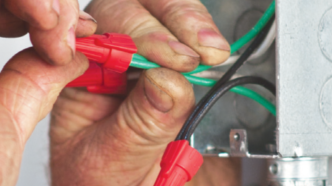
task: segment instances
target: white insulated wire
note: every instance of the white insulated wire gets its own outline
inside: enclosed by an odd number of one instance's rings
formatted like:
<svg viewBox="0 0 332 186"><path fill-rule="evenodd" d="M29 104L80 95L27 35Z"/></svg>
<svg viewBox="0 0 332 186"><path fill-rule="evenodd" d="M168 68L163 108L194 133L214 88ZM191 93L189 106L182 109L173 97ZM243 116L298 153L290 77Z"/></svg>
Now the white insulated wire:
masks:
<svg viewBox="0 0 332 186"><path fill-rule="evenodd" d="M203 71L198 73L192 74L191 75L198 77L213 79L217 80L221 78L225 73L226 72L222 72L213 70L206 70L208 71ZM231 79L238 78L238 77L242 77L242 75L238 74L234 74Z"/></svg>
<svg viewBox="0 0 332 186"><path fill-rule="evenodd" d="M205 78L214 79L216 80L221 78L225 73L223 72L212 70L206 70L208 71L203 71L198 73L192 74L193 76ZM135 80L139 78L141 74L141 72L129 72L131 73L127 73L127 79L130 80ZM239 74L234 74L235 75L231 77L233 78L231 79L236 78L243 76Z"/></svg>
<svg viewBox="0 0 332 186"><path fill-rule="evenodd" d="M275 21L274 21L266 37L262 43L259 47L248 59L249 60L257 59L258 58L262 56L269 48L273 42L276 36L276 25ZM212 67L217 67L229 65L235 63L240 56L241 55L233 55L235 56L230 56L224 63L217 65L216 65Z"/></svg>
<svg viewBox="0 0 332 186"><path fill-rule="evenodd" d="M274 21L266 37L262 43L259 47L248 59L249 60L257 59L258 58L262 56L269 48L273 42L276 36L276 25L275 21ZM206 78L216 79L220 79L221 77L224 73L218 71L208 70L206 71L201 72L193 74L192 75L194 76ZM211 68L229 65L235 63L240 56L241 55L233 55L235 56L230 56L224 63L217 65L216 65ZM141 73L142 72L132 72L127 74L127 79L129 80L133 80L138 79ZM236 75L233 77L240 77L240 75Z"/></svg>

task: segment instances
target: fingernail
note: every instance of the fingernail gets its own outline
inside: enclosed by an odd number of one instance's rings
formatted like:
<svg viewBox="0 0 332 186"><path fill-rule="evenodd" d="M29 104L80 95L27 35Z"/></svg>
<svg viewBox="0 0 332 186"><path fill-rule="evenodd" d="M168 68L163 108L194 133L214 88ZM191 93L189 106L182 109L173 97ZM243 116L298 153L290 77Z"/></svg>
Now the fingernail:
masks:
<svg viewBox="0 0 332 186"><path fill-rule="evenodd" d="M162 90L156 85L153 82L153 81L146 76L145 77L144 82L144 86L145 94L150 104L158 110L162 112L168 112L173 106L173 101L172 97Z"/></svg>
<svg viewBox="0 0 332 186"><path fill-rule="evenodd" d="M201 46L210 47L216 48L221 50L230 51L230 47L228 43L224 37L215 31L211 29L201 29L198 33L198 41Z"/></svg>
<svg viewBox="0 0 332 186"><path fill-rule="evenodd" d="M58 16L60 13L60 5L59 0L53 0L53 5L52 6L55 12L57 12Z"/></svg>
<svg viewBox="0 0 332 186"><path fill-rule="evenodd" d="M93 22L97 23L97 21L89 14L81 10L79 16L80 19L93 21Z"/></svg>
<svg viewBox="0 0 332 186"><path fill-rule="evenodd" d="M76 45L75 31L74 27L71 27L68 32L67 39L67 43L71 49L74 56L75 53L76 47Z"/></svg>
<svg viewBox="0 0 332 186"><path fill-rule="evenodd" d="M187 46L177 41L169 41L168 43L169 45L174 51L175 52L181 55L185 55L197 58L200 57L196 52Z"/></svg>

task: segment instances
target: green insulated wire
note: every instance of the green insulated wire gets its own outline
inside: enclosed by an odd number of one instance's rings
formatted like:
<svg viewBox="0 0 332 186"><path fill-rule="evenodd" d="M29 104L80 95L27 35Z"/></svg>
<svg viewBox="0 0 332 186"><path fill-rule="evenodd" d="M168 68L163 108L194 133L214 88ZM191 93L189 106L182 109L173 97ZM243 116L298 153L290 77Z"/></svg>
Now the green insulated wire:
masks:
<svg viewBox="0 0 332 186"><path fill-rule="evenodd" d="M236 52L245 45L253 39L262 29L267 23L273 15L275 12L275 0L273 0L273 1L263 15L255 25L252 29L239 39L232 44L231 47L231 54L235 53ZM190 72L184 73L187 74L192 74L201 72L206 70L212 67L213 66L203 65L199 65L197 68Z"/></svg>
<svg viewBox="0 0 332 186"><path fill-rule="evenodd" d="M275 0L270 4L270 5L266 11L253 28L247 33L231 45L231 54L237 51L253 39L262 29L273 15L275 11ZM254 91L245 87L238 86L231 89L230 91L250 98L254 100L263 106L275 116L276 114L276 109L274 105L263 97ZM198 85L212 87L217 81L210 79L202 78L194 76L188 75L191 74L196 73L207 70L213 66L206 65L199 65L196 69L190 72L181 73L186 77L190 83ZM132 67L144 69L158 68L160 65L149 61L144 57L138 54L134 54L130 66Z"/></svg>
<svg viewBox="0 0 332 186"><path fill-rule="evenodd" d="M252 90L245 87L239 86L237 86L230 89L230 91L238 94L241 95L245 96L254 100L260 104L264 107L272 114L275 116L276 116L276 107L269 101L256 92Z"/></svg>
<svg viewBox="0 0 332 186"><path fill-rule="evenodd" d="M230 91L240 95L242 95L252 99L260 104L273 114L275 117L276 115L276 109L274 105L269 101L260 95L256 92L248 88L241 86L237 86L230 89ZM188 80L190 82L197 85L208 86L210 87L214 85L216 82L215 80L197 77L188 75L184 75Z"/></svg>
<svg viewBox="0 0 332 186"><path fill-rule="evenodd" d="M262 29L267 23L273 15L275 12L275 0L272 1L272 2L261 18L259 20L252 29L239 39L231 45L231 54L235 53L237 51L245 45L255 37Z"/></svg>
<svg viewBox="0 0 332 186"><path fill-rule="evenodd" d="M157 64L149 61L144 57L140 55L136 54L134 54L130 65L132 67L143 69L159 68L161 66Z"/></svg>
<svg viewBox="0 0 332 186"><path fill-rule="evenodd" d="M276 115L276 109L274 105L263 97L257 93L252 90L245 87L239 86L232 88L230 91L250 98L254 100L263 106L274 115ZM161 66L157 64L149 61L145 58L142 56L135 54L134 54L131 65L133 67L144 69L145 69L157 68ZM183 73L190 83L197 85L212 87L216 82L215 80L204 78L193 76Z"/></svg>
<svg viewBox="0 0 332 186"><path fill-rule="evenodd" d="M273 15L275 11L275 0L273 0L269 7L268 8L263 15L252 29L239 39L231 45L231 54L235 53L237 51L253 39L262 29ZM159 65L155 67L150 63L152 63L142 56L135 54L131 63L130 66L138 68L147 69L153 68L160 67ZM203 65L199 65L196 69L190 72L182 73L185 74L192 74L204 71L209 69L213 66Z"/></svg>

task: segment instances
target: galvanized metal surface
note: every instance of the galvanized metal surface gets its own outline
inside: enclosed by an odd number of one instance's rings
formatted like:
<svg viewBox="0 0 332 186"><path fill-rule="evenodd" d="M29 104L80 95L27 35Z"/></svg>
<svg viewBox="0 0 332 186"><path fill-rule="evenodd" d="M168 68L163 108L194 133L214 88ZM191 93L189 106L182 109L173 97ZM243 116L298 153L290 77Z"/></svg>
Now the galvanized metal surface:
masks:
<svg viewBox="0 0 332 186"><path fill-rule="evenodd" d="M230 132L229 136L230 144L230 156L239 157L261 158L276 158L280 157L278 153L273 149L270 151L263 151L266 153L260 152L260 154L253 154L249 152L248 145L248 141L247 134L246 130L242 129L232 129Z"/></svg>
<svg viewBox="0 0 332 186"><path fill-rule="evenodd" d="M205 155L218 155L221 157L227 157L230 151L229 144L229 134L231 129L246 129L248 140L248 144L249 152L258 154L262 152L266 153L269 150L265 147L275 146L275 129L276 125L275 118L264 108L255 102L245 97L230 93L228 93L219 100L209 112L200 124L195 133L194 142L193 146ZM222 0L218 1L214 0L202 0L203 4L207 7L217 25L227 40L231 43L243 35L254 25L264 12L271 2L270 0ZM240 75L257 75L265 78L275 83L275 58L274 47L271 47L267 53L260 58L245 64L238 72ZM196 100L199 101L209 88L198 86L194 86ZM262 94L272 101L275 100L273 96L262 88L255 86L248 86ZM225 72L229 67L217 68L221 72Z"/></svg>
<svg viewBox="0 0 332 186"><path fill-rule="evenodd" d="M231 156L245 157L249 155L248 152L247 134L245 130L241 129L232 129L229 136L230 142Z"/></svg>
<svg viewBox="0 0 332 186"><path fill-rule="evenodd" d="M328 177L328 157L304 157L302 158L291 158L271 159L268 161L267 168L269 184L271 186L326 186Z"/></svg>
<svg viewBox="0 0 332 186"><path fill-rule="evenodd" d="M277 134L279 151L284 157L289 156L323 156L332 155L332 79L332 8L332 1L328 0L292 0L286 1L278 0L277 5L277 75L278 79L277 86L278 117L279 123Z"/></svg>

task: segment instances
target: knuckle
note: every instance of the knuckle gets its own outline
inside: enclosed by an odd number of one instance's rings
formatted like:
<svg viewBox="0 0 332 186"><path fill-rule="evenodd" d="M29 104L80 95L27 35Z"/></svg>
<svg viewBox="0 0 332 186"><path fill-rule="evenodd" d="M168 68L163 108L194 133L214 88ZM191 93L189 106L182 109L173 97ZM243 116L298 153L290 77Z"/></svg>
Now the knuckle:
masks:
<svg viewBox="0 0 332 186"><path fill-rule="evenodd" d="M164 9L163 15L161 19L164 23L176 21L180 19L182 21L189 21L193 19L212 19L212 17L208 12L207 10L201 3L197 2L192 3L185 2L181 2L179 3L172 3Z"/></svg>

